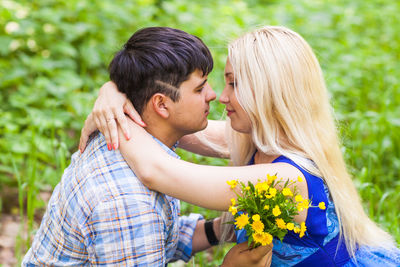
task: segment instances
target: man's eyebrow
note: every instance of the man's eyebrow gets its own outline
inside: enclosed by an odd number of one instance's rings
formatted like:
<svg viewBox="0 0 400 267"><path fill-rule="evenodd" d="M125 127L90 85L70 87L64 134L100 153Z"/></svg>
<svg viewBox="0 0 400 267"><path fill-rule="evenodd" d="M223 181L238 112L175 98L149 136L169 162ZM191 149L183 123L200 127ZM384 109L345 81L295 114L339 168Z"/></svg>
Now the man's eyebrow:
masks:
<svg viewBox="0 0 400 267"><path fill-rule="evenodd" d="M201 87L206 83L208 79L205 79L202 83L195 87L196 89Z"/></svg>

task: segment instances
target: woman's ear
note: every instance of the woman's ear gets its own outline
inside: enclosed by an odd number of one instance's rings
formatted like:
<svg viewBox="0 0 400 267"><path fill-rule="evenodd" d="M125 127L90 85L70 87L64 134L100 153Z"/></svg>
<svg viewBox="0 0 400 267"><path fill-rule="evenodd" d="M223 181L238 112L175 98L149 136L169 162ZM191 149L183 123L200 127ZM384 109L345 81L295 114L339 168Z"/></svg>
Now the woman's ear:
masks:
<svg viewBox="0 0 400 267"><path fill-rule="evenodd" d="M170 114L169 109L169 104L171 100L166 95L159 93L157 93L152 96L150 102L151 100L152 107L155 112L163 118L166 119L168 118Z"/></svg>

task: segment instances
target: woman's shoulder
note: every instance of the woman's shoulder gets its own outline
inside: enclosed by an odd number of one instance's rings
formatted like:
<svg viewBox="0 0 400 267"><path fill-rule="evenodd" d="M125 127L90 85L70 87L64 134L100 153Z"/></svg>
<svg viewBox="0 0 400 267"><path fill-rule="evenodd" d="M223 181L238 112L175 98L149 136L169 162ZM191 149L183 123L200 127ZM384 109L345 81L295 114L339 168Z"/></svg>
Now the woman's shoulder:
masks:
<svg viewBox="0 0 400 267"><path fill-rule="evenodd" d="M312 172L307 169L307 166L316 168L314 162L308 159L302 158L301 157L301 162L296 162L288 157L284 156L285 155L281 155L271 162L274 164L284 163L293 167L291 168L288 167L288 172L290 172L294 175L300 173L301 173L300 178L305 178L306 182L308 186L317 187L318 187L318 189L323 190L325 186L324 180L319 176L316 174L310 173ZM297 175L296 178L298 178Z"/></svg>
<svg viewBox="0 0 400 267"><path fill-rule="evenodd" d="M291 159L285 156L281 155L272 162L275 164L282 163L290 165L303 175L299 177L306 179L305 181L307 189L308 197L311 201L317 204L322 201L326 203L330 202L331 199L328 187L322 177L321 177L316 174L311 173L305 166L315 167L314 163L310 160L304 159L303 158L301 163L298 163ZM294 174L296 173L292 170L290 170Z"/></svg>
<svg viewBox="0 0 400 267"><path fill-rule="evenodd" d="M269 172L268 174L272 176L275 175L279 178L286 180L295 181L297 185L298 180L304 180L304 175L301 168L300 168L292 161L288 158L282 155L279 156L274 159L271 159L271 156L266 156L269 158L263 158L259 157L256 159L256 153L254 153L251 158L247 165L260 165L265 164L271 166L275 166L272 168L268 168ZM300 179L297 178L300 177Z"/></svg>

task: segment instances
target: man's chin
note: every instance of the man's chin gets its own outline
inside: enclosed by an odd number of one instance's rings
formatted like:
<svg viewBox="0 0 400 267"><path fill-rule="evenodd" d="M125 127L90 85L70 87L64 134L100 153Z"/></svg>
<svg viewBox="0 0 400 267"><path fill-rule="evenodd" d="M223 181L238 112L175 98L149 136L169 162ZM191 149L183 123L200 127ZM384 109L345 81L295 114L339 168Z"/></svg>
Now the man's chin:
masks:
<svg viewBox="0 0 400 267"><path fill-rule="evenodd" d="M208 125L208 119L206 119L203 123L202 127L200 127L202 128L197 131L199 131L204 130Z"/></svg>
<svg viewBox="0 0 400 267"><path fill-rule="evenodd" d="M208 123L208 120L207 120L201 124L202 125L196 128L194 128L186 132L185 135L187 135L195 133L203 130L207 127Z"/></svg>

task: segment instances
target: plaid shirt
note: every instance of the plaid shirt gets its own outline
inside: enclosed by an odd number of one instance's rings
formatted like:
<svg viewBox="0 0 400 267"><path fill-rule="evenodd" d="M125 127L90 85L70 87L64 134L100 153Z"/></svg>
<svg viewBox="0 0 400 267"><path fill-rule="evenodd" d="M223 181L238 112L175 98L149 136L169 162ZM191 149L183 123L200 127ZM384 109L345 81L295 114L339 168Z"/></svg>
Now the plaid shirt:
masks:
<svg viewBox="0 0 400 267"><path fill-rule="evenodd" d="M163 194L150 190L140 182L125 161L119 151L108 151L104 137L100 134L95 134L83 154L76 152L72 157L70 166L66 169L60 182L55 188L39 229L36 234L31 248L25 256L22 266L52 265L59 266L106 265L139 266L165 266L168 262L180 259L188 261L192 253L192 237L198 220L202 216L193 214L187 217L179 217L179 201ZM160 145L172 156L179 158L173 151L157 140Z"/></svg>

